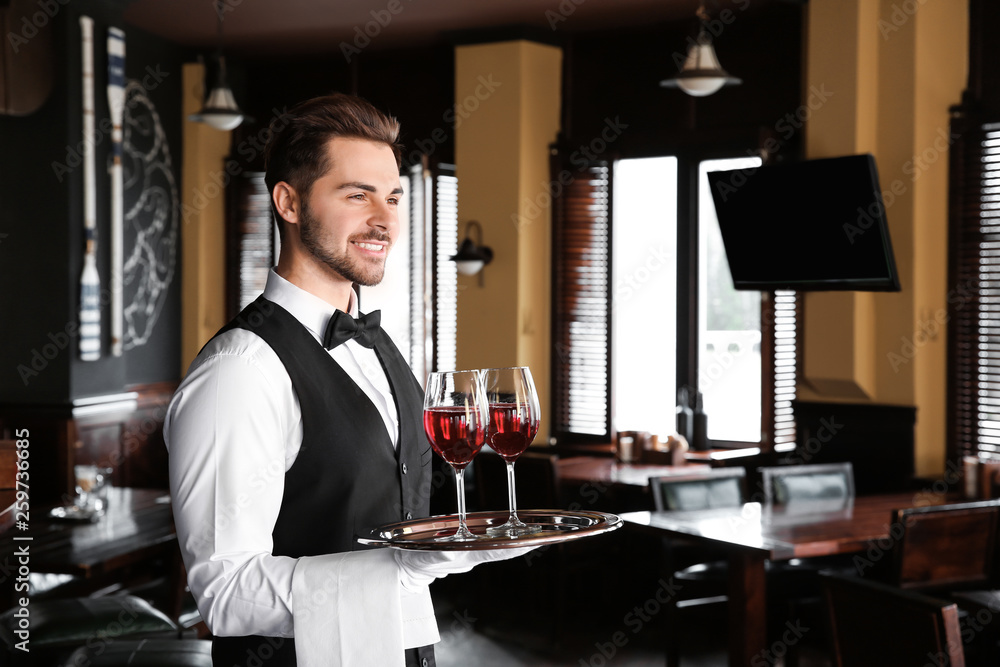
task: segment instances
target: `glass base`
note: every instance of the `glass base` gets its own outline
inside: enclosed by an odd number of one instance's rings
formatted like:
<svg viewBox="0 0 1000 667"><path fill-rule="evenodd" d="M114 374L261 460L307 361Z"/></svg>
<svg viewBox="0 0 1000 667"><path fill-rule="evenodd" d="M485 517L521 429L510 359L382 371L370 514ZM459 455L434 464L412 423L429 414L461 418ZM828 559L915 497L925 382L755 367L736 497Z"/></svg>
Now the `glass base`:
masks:
<svg viewBox="0 0 1000 667"><path fill-rule="evenodd" d="M499 526L491 527L486 530L486 534L491 537L509 537L514 538L535 533L542 531L542 526L537 524L526 524L516 519L512 520L508 520L506 523Z"/></svg>
<svg viewBox="0 0 1000 667"><path fill-rule="evenodd" d="M451 535L440 537L434 539L435 542L458 542L475 541L484 538L471 532L463 524L455 533Z"/></svg>

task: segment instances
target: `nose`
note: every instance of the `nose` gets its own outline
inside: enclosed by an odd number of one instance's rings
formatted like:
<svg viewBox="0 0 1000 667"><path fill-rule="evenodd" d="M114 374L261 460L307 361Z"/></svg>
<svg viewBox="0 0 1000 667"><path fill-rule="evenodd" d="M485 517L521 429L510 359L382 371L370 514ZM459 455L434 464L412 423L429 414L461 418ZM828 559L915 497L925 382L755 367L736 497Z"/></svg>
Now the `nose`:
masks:
<svg viewBox="0 0 1000 667"><path fill-rule="evenodd" d="M399 226L398 217L398 211L396 207L391 205L387 202L383 201L376 206L368 220L368 225L385 231L394 231Z"/></svg>

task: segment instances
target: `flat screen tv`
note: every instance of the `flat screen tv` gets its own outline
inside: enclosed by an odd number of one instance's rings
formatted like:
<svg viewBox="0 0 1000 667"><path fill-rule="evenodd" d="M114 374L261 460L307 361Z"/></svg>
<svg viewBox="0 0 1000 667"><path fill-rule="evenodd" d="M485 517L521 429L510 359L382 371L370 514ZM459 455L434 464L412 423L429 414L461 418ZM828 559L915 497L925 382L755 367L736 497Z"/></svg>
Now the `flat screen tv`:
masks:
<svg viewBox="0 0 1000 667"><path fill-rule="evenodd" d="M708 179L735 288L739 290L789 290L812 291L844 290L867 291L900 291L900 286L891 244L875 160L871 154L865 154L728 171L709 172Z"/></svg>

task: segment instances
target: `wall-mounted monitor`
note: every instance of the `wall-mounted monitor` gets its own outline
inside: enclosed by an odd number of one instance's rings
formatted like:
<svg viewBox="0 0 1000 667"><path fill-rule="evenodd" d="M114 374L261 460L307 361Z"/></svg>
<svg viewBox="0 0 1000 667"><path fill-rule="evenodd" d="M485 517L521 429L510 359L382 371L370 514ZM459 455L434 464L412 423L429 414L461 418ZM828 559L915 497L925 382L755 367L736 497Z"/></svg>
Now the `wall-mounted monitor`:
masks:
<svg viewBox="0 0 1000 667"><path fill-rule="evenodd" d="M900 288L874 156L864 155L812 160L739 170L707 173L735 289L743 290L858 291L899 291Z"/></svg>

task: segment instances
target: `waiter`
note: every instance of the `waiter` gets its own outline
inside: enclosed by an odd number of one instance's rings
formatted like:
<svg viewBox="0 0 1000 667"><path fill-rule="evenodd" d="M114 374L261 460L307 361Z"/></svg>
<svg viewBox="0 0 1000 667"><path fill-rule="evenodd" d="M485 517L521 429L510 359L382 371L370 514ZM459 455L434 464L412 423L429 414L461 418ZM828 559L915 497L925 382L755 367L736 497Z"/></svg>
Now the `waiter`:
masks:
<svg viewBox="0 0 1000 667"><path fill-rule="evenodd" d="M269 274L264 293L215 336L197 356L171 402L165 424L174 515L190 586L212 635L215 666L434 665L432 645L439 637L427 586L436 577L469 570L478 562L515 556L524 551L412 552L360 549L354 538L376 526L428 514L432 452L421 427L422 391L398 350L380 327L378 311L360 316L352 283L369 286L381 282L387 256L399 233L401 147L398 122L357 97L336 94L300 103L284 116L266 146L266 179L281 241L279 261Z"/></svg>

